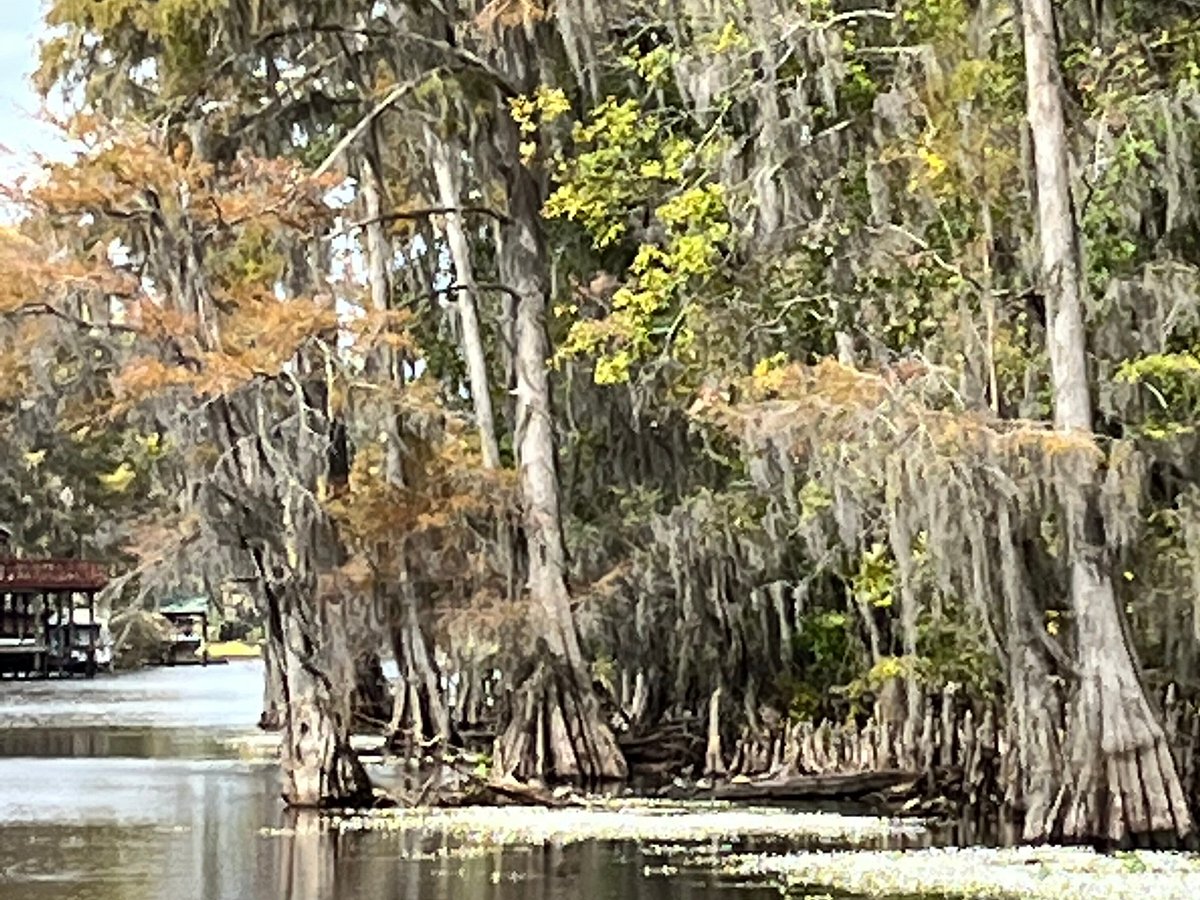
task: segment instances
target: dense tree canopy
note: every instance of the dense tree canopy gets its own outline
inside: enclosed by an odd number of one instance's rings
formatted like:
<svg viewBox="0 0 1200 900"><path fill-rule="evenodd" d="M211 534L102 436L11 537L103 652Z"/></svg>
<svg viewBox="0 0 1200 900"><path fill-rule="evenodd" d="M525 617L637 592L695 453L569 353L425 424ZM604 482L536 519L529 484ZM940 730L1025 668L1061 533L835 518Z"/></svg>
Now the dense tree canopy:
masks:
<svg viewBox="0 0 1200 900"><path fill-rule="evenodd" d="M1190 701L1199 687L1200 473L1193 462L1200 381L1197 157L1200 139L1200 24L1187 0L1096 3L992 0L377 0L54 0L38 85L69 98L84 151L16 193L26 216L2 241L3 490L25 543L47 549L140 550L127 600L181 578L252 577L267 620L294 803L358 802L368 790L348 744L353 712L384 651L401 666L390 727L397 747L455 743L481 727L495 735L495 770L528 778L623 778L639 736L676 723L709 722L707 768L751 767L748 748L798 721L871 717L910 735L945 688L1002 706L1022 777L1010 803L1031 837L1092 838L1191 829L1191 814L1152 697L1167 686Z"/></svg>

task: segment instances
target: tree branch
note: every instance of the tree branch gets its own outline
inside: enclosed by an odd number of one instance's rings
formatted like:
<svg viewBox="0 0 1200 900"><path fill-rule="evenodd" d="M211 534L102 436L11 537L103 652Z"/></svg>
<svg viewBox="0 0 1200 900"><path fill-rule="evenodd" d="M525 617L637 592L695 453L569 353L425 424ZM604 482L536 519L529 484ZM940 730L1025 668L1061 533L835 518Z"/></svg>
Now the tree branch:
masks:
<svg viewBox="0 0 1200 900"><path fill-rule="evenodd" d="M255 44L262 45L287 37L309 34L337 34L389 41L413 43L434 50L471 68L486 76L511 97L522 93L519 87L504 74L474 52L428 36L406 31L351 26L334 23L313 23L306 25L294 25L264 33L256 39Z"/></svg>
<svg viewBox="0 0 1200 900"><path fill-rule="evenodd" d="M313 173L316 178L323 175L354 140L370 127L374 120L393 104L418 87L427 78L439 71L439 69L433 69L412 80L396 86L352 127L335 146Z"/></svg>
<svg viewBox="0 0 1200 900"><path fill-rule="evenodd" d="M39 302L26 305L14 310L9 311L4 315L13 316L37 316L42 315L56 318L83 330L91 330L96 329L122 333L128 333L146 336L142 330L134 326L117 323L104 323L90 322L82 318L74 316L59 309L46 302Z"/></svg>
<svg viewBox="0 0 1200 900"><path fill-rule="evenodd" d="M478 282L471 286L456 284L452 284L439 291L435 291L435 293L456 293L473 289L479 291L488 291L504 293L517 300L521 299L520 293L515 289L502 283L496 282Z"/></svg>
<svg viewBox="0 0 1200 900"><path fill-rule="evenodd" d="M354 231L376 224L386 224L397 221L422 219L437 215L470 215L475 214L490 217L503 224L508 224L512 221L506 214L487 206L477 205L471 205L460 207L428 207L387 213L352 223L346 230Z"/></svg>

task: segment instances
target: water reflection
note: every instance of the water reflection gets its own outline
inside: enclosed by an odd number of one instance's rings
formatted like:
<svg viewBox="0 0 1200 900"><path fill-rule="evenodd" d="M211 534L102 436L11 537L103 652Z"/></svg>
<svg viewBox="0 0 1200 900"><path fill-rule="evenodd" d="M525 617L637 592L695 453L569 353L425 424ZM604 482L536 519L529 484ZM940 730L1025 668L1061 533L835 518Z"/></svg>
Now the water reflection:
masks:
<svg viewBox="0 0 1200 900"><path fill-rule="evenodd" d="M298 823L296 833L278 838L281 896L288 900L346 900L368 897L378 900L589 900L715 900L733 895L748 900L779 898L778 890L734 885L711 870L686 869L680 872L663 866L664 860L631 844L590 843L499 849L457 855L455 842L414 833L321 835Z"/></svg>
<svg viewBox="0 0 1200 900"><path fill-rule="evenodd" d="M236 731L199 732L193 729L168 728L87 726L83 727L49 727L0 729L0 757L65 758L94 759L98 758L179 759L203 760L228 758L231 754L229 739L239 736Z"/></svg>
<svg viewBox="0 0 1200 900"><path fill-rule="evenodd" d="M280 812L274 773L217 767L193 772L177 765L115 766L106 761L93 781L84 766L37 772L38 778L54 778L53 802L16 803L4 790L0 802L0 895L7 900L192 900L240 900L253 897L286 900L532 900L718 900L734 890L747 900L777 898L777 891L737 889L707 871L668 874L659 870L665 861L627 843L495 849L463 857L454 854L455 844L442 836L411 833L334 833L318 829L312 815L290 815ZM0 774L10 774L4 761Z"/></svg>
<svg viewBox="0 0 1200 900"><path fill-rule="evenodd" d="M286 815L279 801L279 781L274 765L239 760L225 738L254 735L261 687L258 666L242 664L204 670L159 670L87 682L0 683L0 898L7 900L313 900L633 900L727 900L732 891L745 900L778 898L777 891L731 886L710 872L656 873L665 861L631 845L601 843L487 851L464 857L444 835L391 832L337 834L319 829L312 815Z"/></svg>
<svg viewBox="0 0 1200 900"><path fill-rule="evenodd" d="M138 727L198 729L226 728L249 729L257 721L261 699L261 661L238 661L226 665L203 668L190 667L150 669L88 680L0 681L0 727Z"/></svg>
<svg viewBox="0 0 1200 900"><path fill-rule="evenodd" d="M0 895L7 900L39 900L49 897L105 900L267 897L275 893L270 888L273 868L265 858L274 849L256 836L261 824L278 815L277 789L269 773L217 768L197 771L178 764L161 765L123 759L118 766L106 761L94 770L86 765L32 765L24 785L26 797L18 800L7 783L0 794ZM0 762L0 777L9 775L12 761Z"/></svg>

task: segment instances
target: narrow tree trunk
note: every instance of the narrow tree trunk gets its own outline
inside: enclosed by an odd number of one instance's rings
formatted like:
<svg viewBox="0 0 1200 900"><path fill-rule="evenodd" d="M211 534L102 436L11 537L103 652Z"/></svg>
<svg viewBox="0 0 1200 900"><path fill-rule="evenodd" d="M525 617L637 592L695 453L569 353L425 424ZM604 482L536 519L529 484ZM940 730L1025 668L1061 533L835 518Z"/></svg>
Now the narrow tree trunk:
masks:
<svg viewBox="0 0 1200 900"><path fill-rule="evenodd" d="M1068 717L1066 785L1059 821L1045 823L1044 830L1067 839L1119 842L1162 832L1186 835L1193 825L1162 730L1145 696L1114 592L1097 503L1097 475L1094 455L1081 453L1074 483L1066 488L1066 521L1071 567L1071 605L1076 635L1078 684ZM1070 188L1069 159L1061 97L1052 5L1050 0L1025 0L1023 12L1029 117L1034 149L1042 270L1047 306L1049 349L1057 429L1091 433L1091 406L1087 375L1083 310L1084 282ZM1035 821L1027 824L1027 834L1039 830Z"/></svg>
<svg viewBox="0 0 1200 900"><path fill-rule="evenodd" d="M717 686L710 697L708 713L708 729L704 771L705 775L725 776L727 772L723 756L720 726L720 708L721 688Z"/></svg>
<svg viewBox="0 0 1200 900"><path fill-rule="evenodd" d="M392 723L389 728L391 750L407 757L420 756L431 746L451 744L456 738L450 720L450 712L437 667L430 648L431 644L421 626L422 617L418 608L418 597L409 583L400 585L399 614L392 628L393 652L399 668L399 682L396 688Z"/></svg>
<svg viewBox="0 0 1200 900"><path fill-rule="evenodd" d="M365 226L368 284L372 309L376 312L385 312L391 308L392 281L391 276L392 245L387 233L383 219L385 214L382 179L375 162L370 157L364 157L360 165L360 188L367 222ZM384 450L385 474L389 483L398 484L401 479L400 439L390 404L384 404L382 430L386 443ZM394 353L388 348L384 347L372 353L367 366L385 376L384 381L398 382L398 368Z"/></svg>
<svg viewBox="0 0 1200 900"><path fill-rule="evenodd" d="M529 173L517 161L514 135L508 133L508 146L502 149L510 201L510 225L506 226L501 252L502 276L518 295L516 327L517 417L515 434L528 560L527 580L533 631L538 638L533 669L517 687L496 741L494 759L496 773L524 778L562 778L595 781L626 778L627 767L612 730L604 720L580 647L566 582L566 556L561 526L548 367L548 344L545 329L545 259L539 225L539 190Z"/></svg>
<svg viewBox="0 0 1200 900"><path fill-rule="evenodd" d="M500 460L484 342L478 312L478 299L469 243L461 214L448 211L444 216L446 240L456 277L455 303L458 311L474 411L481 442L481 450L484 467L490 469L499 468ZM427 140L441 204L448 210L458 210L461 200L458 172L462 162L457 158L461 152L456 141L442 139L428 132Z"/></svg>
<svg viewBox="0 0 1200 900"><path fill-rule="evenodd" d="M281 655L278 653L278 641L267 640L263 650L264 678L263 708L260 716L259 727L267 731L277 731L282 727L284 712L284 697L283 684L284 678Z"/></svg>
<svg viewBox="0 0 1200 900"><path fill-rule="evenodd" d="M392 699L379 653L373 650L356 652L355 657L355 685L352 697L352 716L355 730L377 733L388 724L392 709Z"/></svg>

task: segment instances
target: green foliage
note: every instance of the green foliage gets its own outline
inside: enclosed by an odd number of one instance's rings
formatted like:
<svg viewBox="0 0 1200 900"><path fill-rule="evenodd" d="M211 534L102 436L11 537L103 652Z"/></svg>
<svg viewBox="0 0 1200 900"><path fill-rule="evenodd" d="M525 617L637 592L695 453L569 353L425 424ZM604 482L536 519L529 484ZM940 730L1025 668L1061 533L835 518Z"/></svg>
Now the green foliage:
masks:
<svg viewBox="0 0 1200 900"><path fill-rule="evenodd" d="M750 4L605 4L605 30L543 2L487 3L488 29L454 3L432 18L422 4L395 0L400 17L368 16L354 3L237 4L224 0L53 0L40 85L80 92L91 110L119 117L118 132L149 120L210 141L170 174L161 157L135 167L113 154L94 185L66 178L72 216L54 213L49 246L83 265L51 280L38 301L122 293L87 268L117 236L149 268L121 272L170 307L176 278L213 295L222 334L240 309L239 341L260 349L295 318L246 314L246 296L273 296L297 254L360 240L362 196L300 229L210 211L225 199L210 187L248 154L332 164L332 182L378 162L393 243L391 302L410 311L424 374L387 381L323 334L317 360L289 342L281 365L249 368L236 389L263 391L273 465L326 453L316 413L348 411L356 460L369 469L382 422L455 424L454 451L468 458L474 445L463 348L455 316L430 299L444 289L441 216L413 212L436 206L426 153L431 132L462 142L461 188L504 469L525 426L511 397L513 309L539 285L551 296L552 411L574 586L613 588L619 605L588 616L583 639L609 689L634 670L656 669L688 705L717 672L733 692L738 678L798 719L834 713L901 678L990 692L999 663L980 622L976 586L965 549L915 538L912 560L897 560L884 539L892 463L926 462L954 485L930 484L928 520L966 521L980 512L955 506L988 489L1016 497L1032 566L1063 567L1068 550L1056 461L1044 452L1052 407L1026 127L1025 74L1018 15L967 0L901 0L887 5L815 0L765 6ZM1099 31L1075 14L1060 21L1072 186L1089 286L1089 354L1105 437L1131 434L1157 478L1120 482L1136 520L1106 510L1118 586L1155 668L1196 669L1173 631L1193 613L1200 513L1193 441L1200 400L1197 314L1196 93L1200 84L1200 23L1184 5L1119 3ZM209 483L228 438L203 432L187 459L178 444L193 422L159 442L156 422L110 419L74 440L73 425L107 403L127 337L96 339L113 358L97 362L65 335L27 337L14 327L10 357L37 346L40 387L14 386L4 421L11 437L0 499L19 512L33 547L69 547L91 524L170 507L180 484ZM400 543L455 587L427 604L434 610L519 594L520 561L502 556L491 519L461 546L422 547L406 528ZM512 272L513 161L496 132L515 123L519 157L545 203L529 231L545 241L537 271ZM172 322L143 343L161 357L157 388L187 377L206 347L187 323ZM746 593L803 580L807 589L797 630L754 607ZM853 343L839 392L813 382L797 400L795 369L845 351ZM1054 577L1031 579L1049 637L1071 644ZM401 465L410 494L434 464L405 433ZM400 532L377 477L360 518ZM313 361L335 372L331 397L299 403ZM416 519L447 516L451 498L429 495ZM2 289L13 322L29 296ZM321 285L353 304L362 284ZM283 423L296 420L304 436L289 448ZM148 185L172 217L160 228ZM612 586L631 571L632 600ZM546 82L514 97L509 83ZM1185 273L1164 289L1161 268ZM953 448L932 438L953 427ZM410 241L435 249L419 260Z"/></svg>
<svg viewBox="0 0 1200 900"><path fill-rule="evenodd" d="M1151 355L1123 362L1116 371L1115 380L1118 384L1140 385L1148 397L1145 416L1141 422L1130 423L1131 430L1141 436L1155 440L1162 440L1192 432L1197 417L1200 413L1200 359L1191 353L1166 353Z"/></svg>
<svg viewBox="0 0 1200 900"><path fill-rule="evenodd" d="M509 113L517 124L524 139L520 148L523 162L528 165L533 162L537 149L537 143L533 139L541 127L550 125L559 118L570 111L571 105L564 92L560 89L539 85L532 96L520 96L509 99Z"/></svg>
<svg viewBox="0 0 1200 900"><path fill-rule="evenodd" d="M829 713L841 688L850 681L861 665L864 649L857 636L856 623L850 615L839 611L827 610L808 613L800 621L798 631L793 640L793 652L797 677L784 681L783 688L789 699L788 716L796 721L810 720Z"/></svg>
<svg viewBox="0 0 1200 900"><path fill-rule="evenodd" d="M965 0L905 0L900 6L900 16L903 23L911 32L912 40L938 45L945 45L962 39L967 19L967 5Z"/></svg>
<svg viewBox="0 0 1200 900"><path fill-rule="evenodd" d="M1159 157L1157 142L1149 135L1141 134L1134 128L1126 128L1117 138L1102 178L1094 184L1081 221L1081 228L1086 242L1088 274L1092 292L1097 296L1102 296L1113 278L1131 273L1146 251L1137 234L1140 223L1139 211L1129 206L1128 187L1131 179L1136 179Z"/></svg>
<svg viewBox="0 0 1200 900"><path fill-rule="evenodd" d="M115 93L99 80L86 77L82 72L70 76L74 66L72 43L87 36L113 55L112 67L123 69L141 64L148 56L145 41L153 41L156 80L166 94L182 94L203 82L217 20L229 10L230 0L76 0L54 0L45 14L47 24L65 29L65 34L53 36L42 48L39 82L45 92L56 81L76 76L86 83L90 100L113 100Z"/></svg>
<svg viewBox="0 0 1200 900"><path fill-rule="evenodd" d="M747 36L733 20L728 20L719 31L702 36L699 42L701 48L706 49L715 54L721 54L733 51L744 51L750 47L750 42Z"/></svg>
<svg viewBox="0 0 1200 900"><path fill-rule="evenodd" d="M838 688L838 692L856 704L869 695L877 695L889 682L897 679L911 680L931 691L939 691L951 684L975 697L988 696L992 691L1001 673L996 660L975 634L938 618L926 616L919 627L918 654L911 656L884 656L863 673Z"/></svg>
<svg viewBox="0 0 1200 900"><path fill-rule="evenodd" d="M888 683L898 679L903 680L913 679L922 683L928 680L930 666L928 660L922 657L900 656L885 656L872 665L867 671L844 686L841 691L857 706L869 695L877 695Z"/></svg>
<svg viewBox="0 0 1200 900"><path fill-rule="evenodd" d="M592 111L586 122L577 123L572 133L573 153L557 159L556 174L558 186L547 200L544 212L550 218L564 218L579 224L587 231L597 249L607 247L627 233L630 211L640 208L646 197L657 193L655 180L679 183L683 175L683 165L693 146L681 138L660 144L663 124L657 115L647 112L637 100L609 97Z"/></svg>
<svg viewBox="0 0 1200 900"><path fill-rule="evenodd" d="M689 296L697 284L713 276L732 232L723 185L687 177L706 152L690 138L672 130L662 116L645 110L638 101L608 98L593 111L587 122L575 125L573 154L558 159L556 188L545 203L545 216L572 221L584 227L596 249L602 250L627 237L635 211L648 207L658 239L639 243L626 272L626 283L614 293L608 313L599 318L575 321L558 353L560 360L580 356L595 357L595 380L599 385L628 382L634 364L659 348L686 354L695 336L688 326Z"/></svg>
<svg viewBox="0 0 1200 900"><path fill-rule="evenodd" d="M965 689L970 696L986 696L992 693L1001 674L1000 665L987 641L980 625L969 618L960 605L942 613L925 612L919 619L917 649L921 660L920 677L923 683L936 690L952 684Z"/></svg>
<svg viewBox="0 0 1200 900"><path fill-rule="evenodd" d="M861 554L860 564L851 581L852 588L859 600L873 607L887 608L893 606L893 592L895 585L894 565L889 549L881 543L874 543L872 547Z"/></svg>

